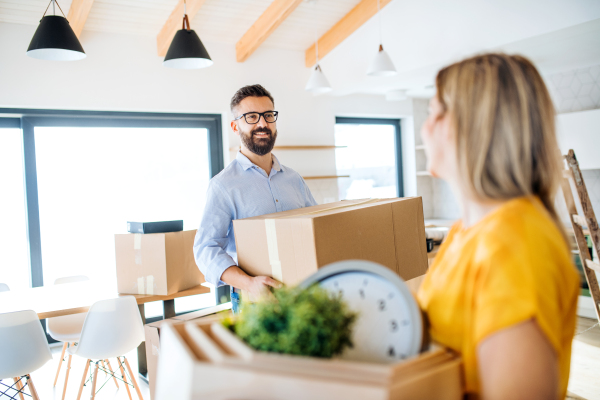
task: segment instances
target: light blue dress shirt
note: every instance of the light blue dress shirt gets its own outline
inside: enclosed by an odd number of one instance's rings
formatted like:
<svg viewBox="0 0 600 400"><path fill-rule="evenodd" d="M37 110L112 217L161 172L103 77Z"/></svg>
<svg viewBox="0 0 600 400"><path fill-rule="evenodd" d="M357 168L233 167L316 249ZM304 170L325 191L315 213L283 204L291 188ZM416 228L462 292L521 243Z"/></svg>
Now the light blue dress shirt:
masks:
<svg viewBox="0 0 600 400"><path fill-rule="evenodd" d="M236 159L217 175L210 180L207 193L206 204L202 220L195 237L194 252L196 262L208 282L216 286L222 286L221 275L230 266L237 265L237 257L233 226L233 220L246 218L317 205L309 189L301 176L291 168L282 166L273 154L273 166L269 175L240 152L238 152Z"/></svg>

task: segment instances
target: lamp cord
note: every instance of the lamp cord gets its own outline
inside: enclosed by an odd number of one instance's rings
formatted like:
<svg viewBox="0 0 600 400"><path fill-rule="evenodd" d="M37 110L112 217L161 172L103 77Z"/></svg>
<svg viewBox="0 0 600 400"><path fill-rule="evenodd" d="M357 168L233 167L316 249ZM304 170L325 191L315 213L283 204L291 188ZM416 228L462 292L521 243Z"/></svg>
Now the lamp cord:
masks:
<svg viewBox="0 0 600 400"><path fill-rule="evenodd" d="M51 0L46 9L43 15L43 17L45 16L51 4L53 5L53 15L57 15L55 13L55 4L58 5L59 9L65 18L67 18L66 17L62 9L58 3L54 0Z"/></svg>
<svg viewBox="0 0 600 400"><path fill-rule="evenodd" d="M187 24L187 30L190 31L191 29L190 23L187 15L186 0L184 0L184 14L182 26L182 29L186 29L186 22Z"/></svg>
<svg viewBox="0 0 600 400"><path fill-rule="evenodd" d="M318 37L317 18L317 14L318 16L317 9L317 1L315 1L314 4L314 11L315 19L314 17L315 22L314 27L315 43L316 59L316 65L318 69L319 60L318 45Z"/></svg>
<svg viewBox="0 0 600 400"><path fill-rule="evenodd" d="M380 45L382 45L382 25L380 9L380 0L377 0L377 5L379 24L379 33Z"/></svg>

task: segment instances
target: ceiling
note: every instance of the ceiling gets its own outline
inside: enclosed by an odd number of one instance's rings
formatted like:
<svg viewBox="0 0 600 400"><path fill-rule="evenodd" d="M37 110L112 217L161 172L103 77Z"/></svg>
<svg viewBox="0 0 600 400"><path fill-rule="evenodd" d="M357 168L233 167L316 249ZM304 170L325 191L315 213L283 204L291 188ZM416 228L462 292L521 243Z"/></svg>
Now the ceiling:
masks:
<svg viewBox="0 0 600 400"><path fill-rule="evenodd" d="M378 17L371 18L322 60L321 65L334 88L334 95L357 93L382 94L395 89L408 89L411 96L431 96L434 75L441 66L474 53L493 50L524 54L532 59L544 74L600 63L600 0L393 0L381 13L384 46L392 58L399 74L390 78L370 78L365 75L369 60L378 51ZM155 37L179 0L95 0L84 30L141 35ZM355 6L361 0L305 0L270 36L262 45L266 47L304 51L314 42L315 30L321 36ZM205 43L222 43L234 45L274 0L206 0L191 23ZM50 0L0 0L0 22L37 25ZM62 9L67 15L71 0L59 0Z"/></svg>
<svg viewBox="0 0 600 400"><path fill-rule="evenodd" d="M179 0L95 0L85 26L84 30L104 32L135 34L149 36L156 36L175 7ZM294 11L261 46L304 51L315 41L315 29L320 36L330 28L361 0L328 0L308 1L304 0ZM198 13L191 22L192 28L197 31L203 42L235 44L274 0L206 0ZM50 0L0 0L0 22L4 22L37 25ZM72 0L57 0L66 16Z"/></svg>

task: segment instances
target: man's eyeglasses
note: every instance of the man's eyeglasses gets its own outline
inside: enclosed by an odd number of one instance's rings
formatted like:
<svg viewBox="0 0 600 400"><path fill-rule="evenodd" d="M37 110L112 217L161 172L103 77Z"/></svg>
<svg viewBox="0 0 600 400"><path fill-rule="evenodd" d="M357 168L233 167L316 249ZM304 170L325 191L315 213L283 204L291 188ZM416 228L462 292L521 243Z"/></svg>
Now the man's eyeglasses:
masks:
<svg viewBox="0 0 600 400"><path fill-rule="evenodd" d="M257 124L260 120L261 115L267 123L273 123L277 121L278 113L277 111L268 111L262 113L254 112L250 112L243 114L233 120L236 121L244 117L246 123L251 124Z"/></svg>

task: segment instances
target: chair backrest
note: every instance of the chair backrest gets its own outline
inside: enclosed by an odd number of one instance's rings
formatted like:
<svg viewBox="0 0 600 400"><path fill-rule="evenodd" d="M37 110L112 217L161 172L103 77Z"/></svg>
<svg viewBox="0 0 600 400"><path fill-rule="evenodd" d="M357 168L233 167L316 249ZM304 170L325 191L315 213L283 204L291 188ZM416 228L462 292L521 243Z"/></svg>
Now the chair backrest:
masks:
<svg viewBox="0 0 600 400"><path fill-rule="evenodd" d="M28 374L42 367L49 360L53 358L37 314L31 310L22 311L0 314L0 379L12 378Z"/></svg>
<svg viewBox="0 0 600 400"><path fill-rule="evenodd" d="M5 292L10 291L10 289L8 285L4 283L0 283L0 292Z"/></svg>
<svg viewBox="0 0 600 400"><path fill-rule="evenodd" d="M80 330L84 322L86 316L86 312L77 314L48 318L46 326L47 333L56 340L62 340L64 339L61 334L78 328ZM88 281L90 280L87 276L80 275L78 276L72 276L57 278L54 282L55 285L77 282Z"/></svg>
<svg viewBox="0 0 600 400"><path fill-rule="evenodd" d="M74 282L89 281L89 278L86 276L80 275L78 276L72 276L57 278L54 282L55 285L60 284L70 283Z"/></svg>
<svg viewBox="0 0 600 400"><path fill-rule="evenodd" d="M118 298L99 301L93 304L86 316L76 354L89 359L105 359L124 355L138 346L144 339L144 331L143 324L135 298L131 295Z"/></svg>

